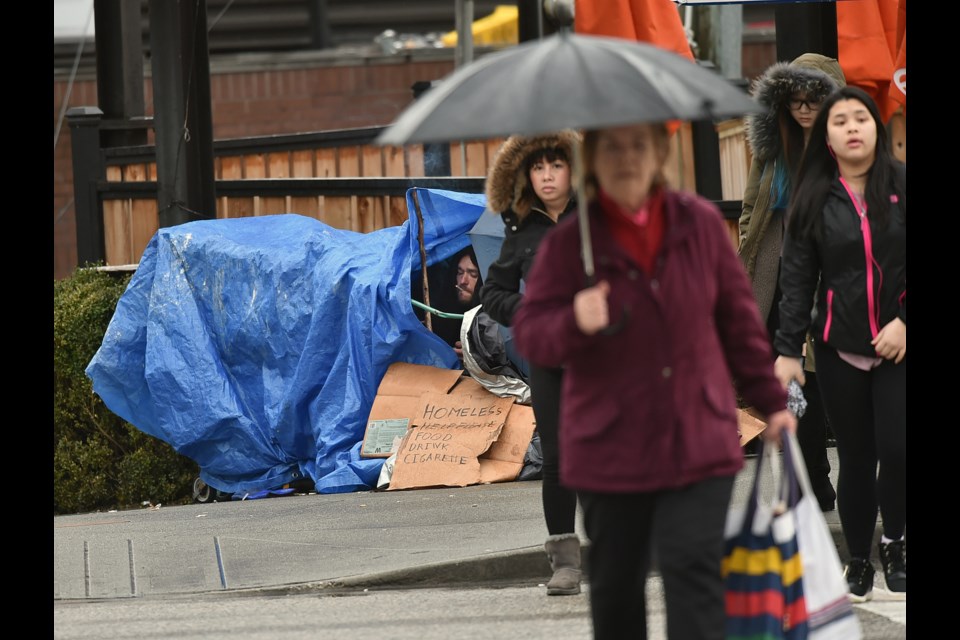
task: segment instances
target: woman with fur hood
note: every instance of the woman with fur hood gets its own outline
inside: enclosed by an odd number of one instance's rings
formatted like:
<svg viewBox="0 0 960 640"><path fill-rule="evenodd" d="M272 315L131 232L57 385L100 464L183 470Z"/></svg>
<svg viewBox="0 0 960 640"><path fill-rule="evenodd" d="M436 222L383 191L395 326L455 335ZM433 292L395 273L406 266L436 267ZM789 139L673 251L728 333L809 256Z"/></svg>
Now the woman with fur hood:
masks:
<svg viewBox="0 0 960 640"><path fill-rule="evenodd" d="M503 217L505 236L498 259L490 266L480 294L483 308L492 319L509 328L522 298L522 288L542 239L558 222L577 207L572 187L570 162L580 138L576 131L567 130L554 134L535 136L513 136L507 139L497 152L486 181L487 208ZM580 541L575 531L576 495L560 485L558 442L559 402L562 376L560 369L544 368L530 365L529 376L532 403L543 454L542 500L548 535L545 546L553 573L547 585L547 595L573 595L580 593Z"/></svg>
<svg viewBox="0 0 960 640"><path fill-rule="evenodd" d="M820 105L828 95L846 83L838 60L814 53L805 53L791 62L779 62L768 68L754 83L752 94L767 111L745 118L747 140L753 155L739 222L739 253L750 278L761 316L772 340L779 325L779 272L785 225L785 213L791 194L791 183L798 167ZM806 376L804 391L808 404L799 424L797 435L816 497L823 512L835 509L836 493L829 479L830 467L826 451L827 424L814 371L812 344L807 344Z"/></svg>

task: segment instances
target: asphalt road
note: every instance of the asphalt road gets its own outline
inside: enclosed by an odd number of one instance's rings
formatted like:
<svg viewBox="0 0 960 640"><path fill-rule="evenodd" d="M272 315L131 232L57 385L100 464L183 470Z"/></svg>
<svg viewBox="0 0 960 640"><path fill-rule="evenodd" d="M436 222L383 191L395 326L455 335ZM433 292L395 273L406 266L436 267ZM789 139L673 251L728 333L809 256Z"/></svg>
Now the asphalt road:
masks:
<svg viewBox="0 0 960 640"><path fill-rule="evenodd" d="M54 602L54 638L61 640L191 639L216 640L293 640L382 638L392 640L504 639L515 640L590 640L591 635L587 586L580 596L547 597L543 585L507 584L460 588L379 589L348 589L330 593L268 596L236 593L189 596ZM879 590L873 602L855 606L866 640L902 640L906 638L906 601ZM666 640L660 580L655 577L648 582L648 627L650 640Z"/></svg>

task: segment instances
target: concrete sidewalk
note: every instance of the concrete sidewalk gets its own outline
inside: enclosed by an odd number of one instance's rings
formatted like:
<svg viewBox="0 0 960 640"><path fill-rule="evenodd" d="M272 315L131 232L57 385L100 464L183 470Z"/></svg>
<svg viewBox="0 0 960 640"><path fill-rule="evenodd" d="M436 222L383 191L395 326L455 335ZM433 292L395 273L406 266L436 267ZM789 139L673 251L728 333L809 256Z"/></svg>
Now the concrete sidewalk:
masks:
<svg viewBox="0 0 960 640"><path fill-rule="evenodd" d="M542 546L547 533L542 517L541 482L529 481L465 487L323 495L311 494L251 500L54 517L54 599L96 599L254 591L261 593L284 593L366 586L450 585L472 583L546 581L551 573ZM733 504L745 503L757 457L749 457L735 484ZM842 556L846 557L836 510L825 515ZM835 449L828 449L835 483L837 463Z"/></svg>

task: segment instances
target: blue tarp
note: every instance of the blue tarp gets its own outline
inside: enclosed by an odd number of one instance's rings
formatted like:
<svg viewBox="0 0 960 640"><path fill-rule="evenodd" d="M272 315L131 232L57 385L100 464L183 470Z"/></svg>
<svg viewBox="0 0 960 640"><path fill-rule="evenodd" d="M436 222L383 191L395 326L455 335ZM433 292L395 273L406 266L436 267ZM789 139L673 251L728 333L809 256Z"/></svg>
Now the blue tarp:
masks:
<svg viewBox="0 0 960 640"><path fill-rule="evenodd" d="M360 459L359 452L369 412L380 382L390 363L405 362L448 368L461 367L453 350L421 324L411 305L411 272L421 268L413 194L420 200L428 265L447 258L470 243L466 234L484 211L484 195L412 188L407 195L409 218L405 224L364 234L333 228L312 218L296 214L199 221L159 230L149 243L109 325L103 343L86 369L94 390L114 413L198 463L203 481L229 494L274 488L302 478L312 478L319 493L338 493L375 488L384 459Z"/></svg>

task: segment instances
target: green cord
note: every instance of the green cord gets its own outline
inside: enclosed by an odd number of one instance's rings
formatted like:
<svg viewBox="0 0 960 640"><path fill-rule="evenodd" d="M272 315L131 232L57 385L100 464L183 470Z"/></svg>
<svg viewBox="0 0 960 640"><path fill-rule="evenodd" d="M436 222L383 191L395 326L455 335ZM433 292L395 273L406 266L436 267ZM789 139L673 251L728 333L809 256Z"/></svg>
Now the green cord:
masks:
<svg viewBox="0 0 960 640"><path fill-rule="evenodd" d="M456 314L439 311L420 302L412 299L411 302L413 306L417 307L437 316L441 318L452 319L463 319L464 314Z"/></svg>

